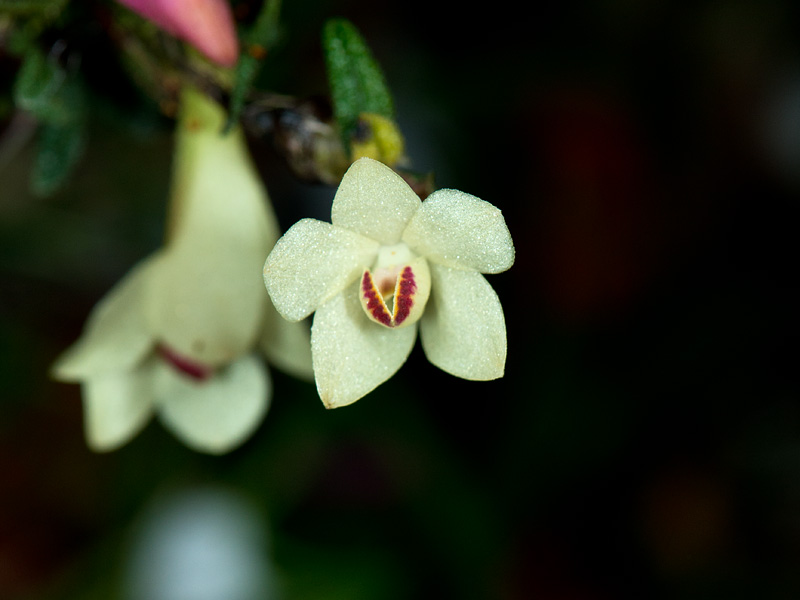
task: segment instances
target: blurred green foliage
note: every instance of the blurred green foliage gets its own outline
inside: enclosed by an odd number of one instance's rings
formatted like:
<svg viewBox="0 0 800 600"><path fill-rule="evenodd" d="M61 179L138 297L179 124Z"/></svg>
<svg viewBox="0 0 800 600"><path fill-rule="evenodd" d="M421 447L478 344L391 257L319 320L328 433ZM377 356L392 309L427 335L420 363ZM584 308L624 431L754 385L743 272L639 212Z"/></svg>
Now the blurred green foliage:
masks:
<svg viewBox="0 0 800 600"><path fill-rule="evenodd" d="M21 15L51 15L59 13L64 7L69 0L0 0L0 14Z"/></svg>
<svg viewBox="0 0 800 600"><path fill-rule="evenodd" d="M797 6L789 1L672 3L566 2L534 8L534 19L413 1L400 8L365 2L298 1L280 6L280 38L254 78L242 75L244 93L275 91L297 98L330 92L320 34L330 19L343 14L365 37L394 93L393 104L414 168L435 172L440 185L470 191L502 208L517 245L517 264L492 280L506 310L510 356L505 379L487 384L456 380L428 365L417 347L399 376L351 408L324 411L313 387L275 372L275 400L259 433L243 448L219 459L191 453L155 424L128 446L110 455L91 454L83 442L79 388L47 380L52 359L75 340L92 305L134 264L160 244L172 150L169 109L119 67L129 38L112 36L112 1L51 4L76 13L64 22L36 11L10 14L11 6L43 7L46 2L0 3L0 91L12 111L26 48L35 46L39 64L22 90L31 102L55 73L82 86L88 136L78 169L45 199L31 194L29 182L38 154L35 141L11 148L13 112L3 113L0 129L0 469L0 596L14 600L111 599L121 596L133 525L154 495L209 483L236 489L261 508L269 525L271 552L287 600L322 598L629 599L779 599L799 597L800 420L796 326L797 170L779 164L762 134L764 122L774 118L786 144L799 137L790 115L769 112L771 94L791 91L800 59ZM334 187L297 180L267 137L250 139L253 155L285 228L301 217L328 215ZM160 90L169 92L182 54L168 38L152 36L170 72L154 71ZM242 31L250 30L268 3L242 1ZM70 91L58 87L51 108L70 106ZM67 40L68 52L50 54L59 39ZM210 90L221 91L216 79L200 77Z"/></svg>
<svg viewBox="0 0 800 600"><path fill-rule="evenodd" d="M233 126L238 120L247 98L267 56L280 40L281 33L279 16L280 12L281 0L274 0L264 3L255 21L248 30L240 35L241 41L244 47L235 68L234 81L230 96L230 108L227 129Z"/></svg>
<svg viewBox="0 0 800 600"><path fill-rule="evenodd" d="M57 63L57 57L47 57L33 46L25 55L14 85L14 98L17 107L32 114L39 122L36 160L31 171L31 185L33 193L40 196L50 195L66 181L82 156L86 141L85 123L86 119L84 90L74 69L70 71Z"/></svg>

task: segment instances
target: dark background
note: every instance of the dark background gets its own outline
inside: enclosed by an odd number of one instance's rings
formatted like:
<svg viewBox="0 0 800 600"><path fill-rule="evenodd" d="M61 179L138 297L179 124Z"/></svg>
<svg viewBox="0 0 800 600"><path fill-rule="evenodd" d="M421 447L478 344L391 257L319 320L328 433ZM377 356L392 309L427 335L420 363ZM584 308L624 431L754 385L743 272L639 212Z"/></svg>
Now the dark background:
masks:
<svg viewBox="0 0 800 600"><path fill-rule="evenodd" d="M114 93L97 101L87 153L67 187L44 201L27 192L30 143L0 170L0 598L115 598L120 594L131 526L156 494L196 486L221 486L247 498L268 523L271 556L288 598L474 598L568 600L635 598L800 598L800 399L798 393L797 205L800 200L800 14L791 1L672 2L652 1L563 2L512 8L507 4L385 3L304 0L284 3L285 41L268 61L260 85L298 96L327 92L318 33L327 17L345 16L359 28L384 68L414 168L435 173L437 185L474 193L502 209L517 247L516 265L507 273L489 277L504 305L510 351L504 380L471 383L444 374L427 362L419 346L397 376L351 407L325 412L313 387L273 370L275 398L263 426L242 448L221 458L191 453L154 422L125 448L107 455L94 454L84 447L79 387L49 381L47 371L55 357L78 336L90 308L132 265L160 244L171 157L170 121L142 109L139 121L114 112ZM284 229L300 216L326 216L334 188L297 182L264 140L251 143ZM86 55L84 67L102 74L111 59ZM111 75L92 79L98 91L117 85ZM3 77L13 78L13 62L5 59Z"/></svg>

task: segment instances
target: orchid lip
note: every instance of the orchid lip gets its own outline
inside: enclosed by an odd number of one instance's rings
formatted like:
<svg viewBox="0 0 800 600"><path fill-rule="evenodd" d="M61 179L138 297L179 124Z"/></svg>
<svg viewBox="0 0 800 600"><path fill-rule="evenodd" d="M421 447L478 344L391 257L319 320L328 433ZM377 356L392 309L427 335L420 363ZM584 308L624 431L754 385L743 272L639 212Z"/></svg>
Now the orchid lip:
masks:
<svg viewBox="0 0 800 600"><path fill-rule="evenodd" d="M375 323L388 328L406 327L416 322L423 314L430 292L430 274L427 261L424 257L416 256L406 244L402 243L381 247L371 268L364 268L359 287L359 299L367 317Z"/></svg>
<svg viewBox="0 0 800 600"><path fill-rule="evenodd" d="M407 264L396 277L394 288L394 297L393 308L391 313L384 300L385 290L384 280L381 278L381 286L377 285L374 277L370 270L366 269L362 277L361 288L361 297L362 305L370 318L377 323L391 328L398 327L406 321L416 303L416 293L418 288L413 270Z"/></svg>
<svg viewBox="0 0 800 600"><path fill-rule="evenodd" d="M163 344L160 344L157 350L159 354L170 366L183 375L198 382L204 382L212 376L214 371L212 367L198 362L186 356L179 353Z"/></svg>

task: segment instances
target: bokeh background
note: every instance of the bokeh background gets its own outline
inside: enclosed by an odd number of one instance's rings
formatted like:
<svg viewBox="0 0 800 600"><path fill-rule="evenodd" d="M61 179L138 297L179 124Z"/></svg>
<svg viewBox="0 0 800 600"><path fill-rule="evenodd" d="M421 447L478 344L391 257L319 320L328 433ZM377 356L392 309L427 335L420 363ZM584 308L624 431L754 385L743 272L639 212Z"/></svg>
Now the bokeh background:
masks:
<svg viewBox="0 0 800 600"><path fill-rule="evenodd" d="M361 0L296 0L283 6L284 41L266 65L263 82L275 91L301 96L327 92L319 35L326 18L344 16L360 29L386 74L414 168L435 172L437 187L455 187L501 207L517 245L517 264L507 273L489 277L505 307L510 349L505 379L481 384L455 379L427 363L419 345L396 377L351 407L325 412L313 386L273 371L276 397L263 425L250 441L228 456L212 457L190 452L154 422L128 446L109 454L93 454L84 445L79 387L49 380L48 366L79 334L90 308L131 266L161 243L170 169L172 123L147 108L117 112L118 93L95 97L87 153L66 188L44 200L28 192L31 143L4 157L0 179L0 599L395 599L416 598L584 600L617 599L800 598L800 398L798 386L797 208L800 192L800 7L790 0L572 1L526 6L411 1L389 5ZM266 142L252 139L252 149L284 228L302 216L327 216L334 188L298 182ZM99 89L117 89L99 26L89 25L82 65ZM18 64L2 54L0 82L6 99Z"/></svg>

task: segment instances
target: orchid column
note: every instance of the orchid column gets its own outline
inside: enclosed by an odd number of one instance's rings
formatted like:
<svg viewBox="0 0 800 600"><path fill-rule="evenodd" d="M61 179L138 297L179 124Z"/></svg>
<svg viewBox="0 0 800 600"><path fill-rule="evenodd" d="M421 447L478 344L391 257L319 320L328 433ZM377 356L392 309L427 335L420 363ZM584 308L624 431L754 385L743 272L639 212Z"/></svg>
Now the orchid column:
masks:
<svg viewBox="0 0 800 600"><path fill-rule="evenodd" d="M217 104L192 88L182 93L182 107L178 123L167 244L138 265L93 309L82 337L57 361L53 371L57 379L82 383L87 443L96 451L114 450L136 435L155 412L166 427L191 448L210 453L228 452L249 437L262 420L272 395L269 374L257 352L259 348L279 367L295 375L310 376L311 370L308 331L302 324L289 323L278 316L263 289L259 272L279 233L267 195L251 163L242 131L221 134L226 115Z"/></svg>

